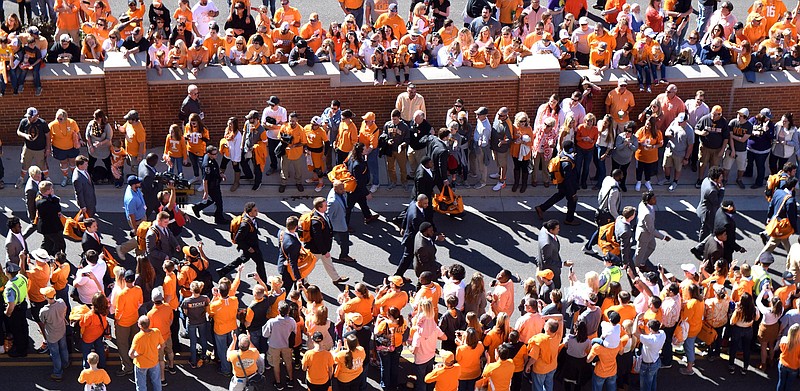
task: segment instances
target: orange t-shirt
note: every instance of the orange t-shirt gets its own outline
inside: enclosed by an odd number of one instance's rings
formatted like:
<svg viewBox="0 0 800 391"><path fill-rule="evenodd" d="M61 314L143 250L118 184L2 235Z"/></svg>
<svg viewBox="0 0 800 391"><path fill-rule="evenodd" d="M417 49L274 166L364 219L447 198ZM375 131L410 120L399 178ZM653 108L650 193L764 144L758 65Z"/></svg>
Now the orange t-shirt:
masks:
<svg viewBox="0 0 800 391"><path fill-rule="evenodd" d="M359 297L355 297L349 300L342 305L342 309L345 314L350 313L356 312L362 315L363 319L363 324L367 324L371 322L373 318L373 305L375 300L373 295L369 294L369 295L365 300Z"/></svg>
<svg viewBox="0 0 800 391"><path fill-rule="evenodd" d="M523 9L523 0L498 0L496 3L497 8L499 8L499 20L501 24L513 24L514 22L519 16Z"/></svg>
<svg viewBox="0 0 800 391"><path fill-rule="evenodd" d="M485 366L482 375L482 377L492 382L495 391L505 391L510 389L511 381L514 371L514 362L509 358L508 360L501 360L490 363Z"/></svg>
<svg viewBox="0 0 800 391"><path fill-rule="evenodd" d="M92 311L89 311L81 316L79 323L81 331L81 337L84 342L91 343L95 341L103 335L108 324L108 320L103 316L98 315Z"/></svg>
<svg viewBox="0 0 800 391"><path fill-rule="evenodd" d="M780 356L780 363L784 366L793 370L797 370L800 369L800 344L796 345L793 349L789 350L788 347L788 339L785 337L781 339L780 344L781 353Z"/></svg>
<svg viewBox="0 0 800 391"><path fill-rule="evenodd" d="M442 40L442 44L445 46L449 46L456 38L458 35L458 28L453 28L452 27L451 32L448 33L445 27L443 27L437 32L439 33Z"/></svg>
<svg viewBox="0 0 800 391"><path fill-rule="evenodd" d="M593 126L589 127L585 123L579 125L576 130L575 138L577 146L582 149L587 150L591 150L593 149L598 137L598 130L597 126ZM589 141L585 141L583 137L588 137L591 139Z"/></svg>
<svg viewBox="0 0 800 391"><path fill-rule="evenodd" d="M144 144L146 140L146 132L141 122L134 124L127 122L123 126L123 130L125 134L125 151L132 157L138 157L140 144Z"/></svg>
<svg viewBox="0 0 800 391"><path fill-rule="evenodd" d="M322 350L318 351L314 350L309 350L304 355L302 361L302 365L306 372L306 378L309 384L320 385L325 384L330 380L334 365L334 358L332 353L328 350Z"/></svg>
<svg viewBox="0 0 800 391"><path fill-rule="evenodd" d="M645 149L644 146L648 145L654 146L663 143L663 136L661 132L656 130L657 136L654 138L649 136L649 133L645 131L645 127L641 127L635 134L640 145L635 152L635 159L643 163L650 163L658 161L658 148Z"/></svg>
<svg viewBox="0 0 800 391"><path fill-rule="evenodd" d="M150 319L152 328L160 330L162 336L165 341L170 337L171 332L170 327L173 320L173 309L168 305L163 304L161 305L154 305L152 309L147 314L148 318Z"/></svg>
<svg viewBox="0 0 800 391"><path fill-rule="evenodd" d="M425 382L430 383L435 382L434 391L456 391L458 388L459 378L462 370L460 364L455 364L449 367L437 365L434 369L425 376Z"/></svg>
<svg viewBox="0 0 800 391"><path fill-rule="evenodd" d="M286 157L290 160L296 160L302 157L304 150L304 146L306 143L306 137L304 129L299 124L294 127L293 128L289 122L282 124L280 131L281 135L291 135L292 139L291 144L301 144L296 146L287 146L286 151Z"/></svg>
<svg viewBox="0 0 800 391"><path fill-rule="evenodd" d="M493 328L494 329L489 330L485 337L483 341L489 357L489 362L492 362L496 360L496 350L505 340L504 336L500 334L500 332Z"/></svg>
<svg viewBox="0 0 800 391"><path fill-rule="evenodd" d="M74 149L74 140L75 134L81 132L76 122L72 118L67 118L61 122L55 120L49 123L49 126L51 138L52 147L64 150Z"/></svg>
<svg viewBox="0 0 800 391"><path fill-rule="evenodd" d="M173 16L173 20L177 22L181 16L185 18L187 22L187 24L186 28L190 30L192 29L193 18L193 14L191 10L191 9L184 10L180 8L179 8L174 11Z"/></svg>
<svg viewBox="0 0 800 391"><path fill-rule="evenodd" d="M374 149L378 148L378 142L380 134L379 127L374 123L370 126L367 125L366 122L362 122L359 133L358 138L358 142L359 142Z"/></svg>
<svg viewBox="0 0 800 391"><path fill-rule="evenodd" d="M210 139L208 128L204 128L201 133L200 131L192 132L191 125L187 123L184 128L184 138L186 141L187 150L188 152L198 156L204 156L206 152L206 140Z"/></svg>
<svg viewBox="0 0 800 391"><path fill-rule="evenodd" d="M699 333L702 327L703 316L704 312L704 302L694 299L689 299L684 305L683 311L680 318L688 318L689 329L688 334L688 338L696 337Z"/></svg>
<svg viewBox="0 0 800 391"><path fill-rule="evenodd" d="M38 303L47 301L44 295L40 293L40 289L48 286L48 284L50 279L51 269L48 263L37 262L32 268L28 269L27 275L28 281L28 296L31 302L35 302Z"/></svg>
<svg viewBox="0 0 800 391"><path fill-rule="evenodd" d="M349 153L353 149L353 145L358 141L358 129L355 123L351 121L349 124L343 120L340 124L338 136L335 142L335 148L343 152Z"/></svg>
<svg viewBox="0 0 800 391"><path fill-rule="evenodd" d="M636 317L637 313L635 306L631 304L618 304L620 305L615 305L608 308L609 312L611 310L618 312L621 318L620 323L624 322L625 320L629 320L633 321ZM604 316L607 320L607 312L604 312Z"/></svg>
<svg viewBox="0 0 800 391"><path fill-rule="evenodd" d="M160 331L156 328L151 328L149 332L139 331L133 339L131 349L138 353L137 357L133 358L135 365L140 368L152 368L159 364L158 355L159 346L164 346L164 339Z"/></svg>
<svg viewBox="0 0 800 391"><path fill-rule="evenodd" d="M220 297L215 298L211 301L208 312L214 320L214 333L218 335L223 335L235 330L237 326L236 321L236 316L238 309L238 299L234 296L230 296L224 299ZM233 289L231 292L235 292Z"/></svg>
<svg viewBox="0 0 800 391"><path fill-rule="evenodd" d="M555 370L558 364L557 361L558 349L560 341L557 335L549 336L545 333L540 333L533 336L528 343L528 353L531 358L535 359L533 366L533 372L537 374L545 374Z"/></svg>
<svg viewBox="0 0 800 391"><path fill-rule="evenodd" d="M612 89L608 94L605 101L606 106L610 107L610 112L615 122L629 122L629 110L635 106L634 96L631 92L626 90L624 93L619 93L616 89ZM622 117L619 117L618 112L623 111L624 113Z"/></svg>
<svg viewBox="0 0 800 391"><path fill-rule="evenodd" d="M103 368L96 369L89 369L83 369L79 375L78 382L82 384L92 385L99 384L110 384L111 380L108 374Z"/></svg>
<svg viewBox="0 0 800 391"><path fill-rule="evenodd" d="M461 367L461 372L459 380L473 380L481 376L481 358L483 357L485 349L483 343L479 342L474 349L467 345L462 345L457 347L455 354L456 361L458 362Z"/></svg>
<svg viewBox="0 0 800 391"><path fill-rule="evenodd" d="M334 375L336 379L343 383L347 383L353 381L361 374L366 356L364 348L359 346L352 353L352 368L347 368L345 364L345 358L347 351L343 350L336 353L334 357L334 360L336 367Z"/></svg>
<svg viewBox="0 0 800 391"><path fill-rule="evenodd" d="M168 134L165 143L164 154L169 157L174 158L188 158L187 153L186 144L186 140L182 138L177 140L172 139Z"/></svg>
<svg viewBox="0 0 800 391"><path fill-rule="evenodd" d="M401 310L408 304L409 297L407 292L403 291L390 291L381 297L375 300L373 310L373 315L376 315L380 314L386 316L390 307L395 307Z"/></svg>
<svg viewBox="0 0 800 391"><path fill-rule="evenodd" d="M617 366L616 357L619 351L624 345L621 341L619 346L613 349L605 347L601 344L596 344L591 347L590 354L596 355L599 359L595 366L594 373L597 377L607 378L616 375L617 371Z"/></svg>
<svg viewBox="0 0 800 391"><path fill-rule="evenodd" d="M80 6L77 0L56 0L54 8L57 9L64 7L68 7L72 11L58 13L58 17L56 21L56 24L59 30L78 30L80 25L78 17L78 11L80 11Z"/></svg>
<svg viewBox="0 0 800 391"><path fill-rule="evenodd" d="M237 377L243 377L250 376L257 372L257 362L259 358L259 354L258 350L254 348L250 348L249 350L242 352L238 350L227 352L227 360L232 364L233 374Z"/></svg>
<svg viewBox="0 0 800 391"><path fill-rule="evenodd" d="M418 303L425 299L430 299L434 306L434 310L438 316L438 305L442 292L441 286L437 283L433 282L431 286L422 286L416 294L414 298L414 303Z"/></svg>
<svg viewBox="0 0 800 391"><path fill-rule="evenodd" d="M50 277L50 281L54 289L57 291L64 289L66 287L71 268L69 263L64 263L59 267L54 270L52 276Z"/></svg>
<svg viewBox="0 0 800 391"><path fill-rule="evenodd" d="M135 324L138 318L138 310L143 302L143 298L142 289L138 286L136 286L123 288L114 298L115 316L116 324L117 324L123 327L129 327Z"/></svg>
<svg viewBox="0 0 800 391"><path fill-rule="evenodd" d="M304 128L306 140L308 148L312 148L316 149L324 147L324 142L330 141L324 127L319 126L316 130L313 130L312 125L306 125Z"/></svg>

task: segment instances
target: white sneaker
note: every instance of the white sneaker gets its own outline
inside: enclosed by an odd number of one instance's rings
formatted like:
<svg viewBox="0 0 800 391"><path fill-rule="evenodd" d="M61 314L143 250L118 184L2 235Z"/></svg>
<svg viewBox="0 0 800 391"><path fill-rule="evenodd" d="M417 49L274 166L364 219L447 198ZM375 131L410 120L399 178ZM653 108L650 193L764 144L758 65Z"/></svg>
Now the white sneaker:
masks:
<svg viewBox="0 0 800 391"><path fill-rule="evenodd" d="M491 189L494 191L499 191L505 187L505 184L502 182L497 182L497 184Z"/></svg>
<svg viewBox="0 0 800 391"><path fill-rule="evenodd" d="M658 184L663 186L664 185L670 185L672 181L669 179L667 179L665 178L658 182Z"/></svg>
<svg viewBox="0 0 800 391"><path fill-rule="evenodd" d="M370 193L374 193L378 191L379 187L379 185L375 184L377 185L372 185L370 189Z"/></svg>
<svg viewBox="0 0 800 391"><path fill-rule="evenodd" d="M310 178L306 178L308 179L305 179L305 183L308 184L316 183L319 181Z"/></svg>
<svg viewBox="0 0 800 391"><path fill-rule="evenodd" d="M499 173L494 173L489 175L489 178L494 179L498 179L499 177Z"/></svg>
<svg viewBox="0 0 800 391"><path fill-rule="evenodd" d="M653 189L651 184L650 181L646 181L645 183L645 187L646 187L648 191L652 191Z"/></svg>
<svg viewBox="0 0 800 391"><path fill-rule="evenodd" d="M64 177L61 182L60 185L62 187L66 187L67 183L67 179L68 178Z"/></svg>
<svg viewBox="0 0 800 391"><path fill-rule="evenodd" d="M486 187L486 184L484 183L480 183L478 184L473 188L477 190Z"/></svg>
<svg viewBox="0 0 800 391"><path fill-rule="evenodd" d="M637 181L635 185L635 191L638 192L641 190L641 181Z"/></svg>
<svg viewBox="0 0 800 391"><path fill-rule="evenodd" d="M673 192L676 188L677 186L677 182L672 182L669 187L668 190L669 192Z"/></svg>

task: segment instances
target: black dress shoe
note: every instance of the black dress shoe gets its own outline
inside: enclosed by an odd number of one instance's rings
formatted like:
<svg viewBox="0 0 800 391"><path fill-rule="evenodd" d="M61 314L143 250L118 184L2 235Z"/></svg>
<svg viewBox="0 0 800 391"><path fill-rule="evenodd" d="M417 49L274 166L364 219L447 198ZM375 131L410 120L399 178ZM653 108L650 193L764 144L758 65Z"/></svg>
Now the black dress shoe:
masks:
<svg viewBox="0 0 800 391"><path fill-rule="evenodd" d="M280 193L284 193L286 189L286 185L279 185L278 192Z"/></svg>
<svg viewBox="0 0 800 391"><path fill-rule="evenodd" d="M693 247L689 249L691 250L690 251L695 257L696 258L701 261L703 260L703 255L702 251L698 248L697 247Z"/></svg>
<svg viewBox="0 0 800 391"><path fill-rule="evenodd" d="M301 184L296 184L296 187L299 192L304 192L304 186Z"/></svg>
<svg viewBox="0 0 800 391"><path fill-rule="evenodd" d="M199 219L200 218L200 214L196 204L191 207L191 209L195 217Z"/></svg>

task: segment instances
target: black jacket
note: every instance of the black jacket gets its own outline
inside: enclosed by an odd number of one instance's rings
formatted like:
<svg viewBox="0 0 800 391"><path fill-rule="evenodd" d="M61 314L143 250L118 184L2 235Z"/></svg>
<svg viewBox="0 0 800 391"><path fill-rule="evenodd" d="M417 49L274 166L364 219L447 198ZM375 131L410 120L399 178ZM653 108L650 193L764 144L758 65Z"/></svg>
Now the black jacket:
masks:
<svg viewBox="0 0 800 391"><path fill-rule="evenodd" d="M238 249L246 251L250 248L252 248L258 252L259 247L258 238L258 231L251 217L245 214L242 219L236 234L235 239Z"/></svg>
<svg viewBox="0 0 800 391"><path fill-rule="evenodd" d="M413 249L414 241L416 235L419 230L420 225L425 221L425 216L424 211L420 211L420 210L415 202L411 202L408 207L402 223L403 233L401 244L409 249Z"/></svg>
<svg viewBox="0 0 800 391"><path fill-rule="evenodd" d="M279 239L278 265L279 271L283 274L287 267L284 263L288 263L288 267L291 267L294 276L299 277L300 273L298 263L301 251L301 243L298 238L282 228L278 235Z"/></svg>
<svg viewBox="0 0 800 391"><path fill-rule="evenodd" d="M326 254L331 250L333 238L332 228L325 215L315 210L312 215L310 231L311 239L306 245L307 250L314 254Z"/></svg>
<svg viewBox="0 0 800 391"><path fill-rule="evenodd" d="M716 213L714 223L714 233L719 229L724 229L727 234L727 238L724 244L723 253L723 257L729 264L733 259L733 252L742 250L742 247L736 243L736 223L734 217L728 215L721 207Z"/></svg>
<svg viewBox="0 0 800 391"><path fill-rule="evenodd" d="M434 177L425 170L423 165L421 163L417 169L415 176L414 183L414 200L420 194L425 194L429 199L432 203L434 188L436 184Z"/></svg>
<svg viewBox="0 0 800 391"><path fill-rule="evenodd" d="M414 252L414 269L415 273L418 277L425 271L429 271L438 277L441 265L436 260L436 254L437 250L433 238L427 238L420 232L418 232L415 237Z"/></svg>
<svg viewBox="0 0 800 391"><path fill-rule="evenodd" d="M36 210L38 215L37 228L37 232L44 234L51 234L63 232L63 225L59 216L61 212L60 199L56 196L52 195L48 197L40 196L36 202Z"/></svg>
<svg viewBox="0 0 800 391"><path fill-rule="evenodd" d="M435 136L430 136L428 141L427 154L433 161L433 166L432 170L434 179L434 182L439 189L441 189L443 185L443 181L448 178L448 171L447 164L450 154L450 153L444 141Z"/></svg>
<svg viewBox="0 0 800 391"><path fill-rule="evenodd" d="M84 232L81 241L81 246L84 253L89 250L95 250L99 254L103 254L103 247L102 243L95 239L93 235L87 232ZM98 237L102 240L102 236L97 232Z"/></svg>
<svg viewBox="0 0 800 391"><path fill-rule="evenodd" d="M146 164L146 160L142 160L138 167L138 175L141 181L141 189L148 213L152 211L157 211L160 206L160 202L158 200L158 192L162 191L162 186L157 184L155 180L156 173L155 169Z"/></svg>
<svg viewBox="0 0 800 391"><path fill-rule="evenodd" d="M80 62L81 56L81 48L76 44L71 42L65 50L62 46L60 42L56 42L49 48L46 59L46 62L51 63L58 63L58 57L63 54L69 54L71 58L69 63L76 63Z"/></svg>
<svg viewBox="0 0 800 391"><path fill-rule="evenodd" d="M423 120L420 124L416 124L412 122L412 125L410 131L410 137L409 144L412 149L417 150L425 148L427 144L423 141L427 136L431 135L431 131L432 127L427 120Z"/></svg>
<svg viewBox="0 0 800 391"><path fill-rule="evenodd" d="M569 157L570 162L561 162L561 172L564 179L562 183L558 184L559 191L565 193L568 197L576 194L579 188L577 171L575 165L575 155L562 152L559 156L565 156Z"/></svg>

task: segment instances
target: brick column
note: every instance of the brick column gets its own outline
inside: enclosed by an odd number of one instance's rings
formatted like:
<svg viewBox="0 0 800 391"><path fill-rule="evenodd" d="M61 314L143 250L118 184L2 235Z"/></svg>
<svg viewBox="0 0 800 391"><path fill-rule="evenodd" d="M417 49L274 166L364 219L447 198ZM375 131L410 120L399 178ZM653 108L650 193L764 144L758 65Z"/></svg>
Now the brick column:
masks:
<svg viewBox="0 0 800 391"><path fill-rule="evenodd" d="M152 123L149 103L146 62L146 54L142 53L131 56L124 56L120 53L110 53L105 63L105 93L107 105L107 114L110 121L124 122L123 116L132 109L138 110L142 122L148 134L155 130L150 127Z"/></svg>
<svg viewBox="0 0 800 391"><path fill-rule="evenodd" d="M518 110L527 112L533 119L539 106L543 103L545 103L550 95L558 93L560 81L560 67L558 61L551 55L534 54L526 57L520 65L520 74L518 96Z"/></svg>

